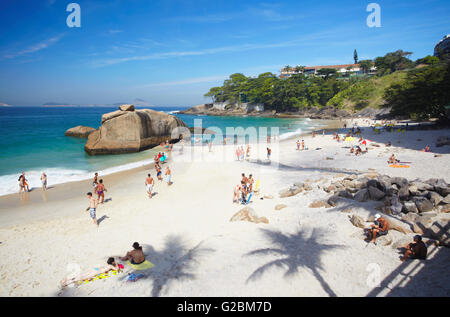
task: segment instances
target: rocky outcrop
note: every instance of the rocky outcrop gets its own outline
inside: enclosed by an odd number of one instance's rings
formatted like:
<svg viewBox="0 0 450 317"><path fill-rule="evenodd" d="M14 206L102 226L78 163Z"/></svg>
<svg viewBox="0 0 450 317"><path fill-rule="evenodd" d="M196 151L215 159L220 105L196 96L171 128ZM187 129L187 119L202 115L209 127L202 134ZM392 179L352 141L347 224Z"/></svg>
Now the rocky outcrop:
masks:
<svg viewBox="0 0 450 317"><path fill-rule="evenodd" d="M246 221L256 223L264 223L268 224L269 222L267 218L265 217L259 217L253 209L249 207L245 207L232 216L232 217L229 222L240 221Z"/></svg>
<svg viewBox="0 0 450 317"><path fill-rule="evenodd" d="M80 125L69 129L65 132L65 135L68 136L82 138L88 138L88 137L91 133L95 131L95 129L91 127L83 126Z"/></svg>
<svg viewBox="0 0 450 317"><path fill-rule="evenodd" d="M120 110L102 115L102 124L100 128L89 135L88 140L85 146L85 150L89 155L110 154L116 154L138 152L158 145L163 142L178 138L180 133L176 132L175 128L182 127L187 128L184 122L178 118L169 114L148 109L136 110L130 105L125 105L121 108L126 110Z"/></svg>

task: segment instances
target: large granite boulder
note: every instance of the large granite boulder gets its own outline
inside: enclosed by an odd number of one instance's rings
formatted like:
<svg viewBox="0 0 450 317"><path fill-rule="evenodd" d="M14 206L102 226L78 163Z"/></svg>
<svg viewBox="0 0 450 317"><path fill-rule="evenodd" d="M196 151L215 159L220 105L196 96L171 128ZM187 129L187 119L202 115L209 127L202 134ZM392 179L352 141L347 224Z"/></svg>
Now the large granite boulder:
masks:
<svg viewBox="0 0 450 317"><path fill-rule="evenodd" d="M259 223L263 223L268 224L269 222L267 218L265 217L259 217L253 209L249 207L245 207L239 211L232 216L230 220L230 222L241 221L245 221L252 222L257 224Z"/></svg>
<svg viewBox="0 0 450 317"><path fill-rule="evenodd" d="M65 132L65 135L68 136L82 138L88 138L88 137L95 129L91 127L83 126L80 125L69 129Z"/></svg>
<svg viewBox="0 0 450 317"><path fill-rule="evenodd" d="M102 124L100 128L89 135L88 140L85 146L85 150L89 155L108 154L116 154L137 152L151 148L158 145L162 142L178 138L182 131L176 133L176 128L181 127L187 128L186 124L178 118L169 114L148 109L134 110L134 107L121 107L127 111L120 110L102 115Z"/></svg>

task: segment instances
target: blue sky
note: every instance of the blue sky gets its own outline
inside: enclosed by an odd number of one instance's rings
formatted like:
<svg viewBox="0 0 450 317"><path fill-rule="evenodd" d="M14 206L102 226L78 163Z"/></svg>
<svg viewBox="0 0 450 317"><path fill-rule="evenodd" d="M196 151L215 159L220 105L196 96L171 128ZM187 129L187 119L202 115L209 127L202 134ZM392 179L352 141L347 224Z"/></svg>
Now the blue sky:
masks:
<svg viewBox="0 0 450 317"><path fill-rule="evenodd" d="M16 1L1 0L0 8L0 102L15 105L40 105L46 102L64 102L76 104L102 104L134 101L137 97L157 106L188 106L209 101L202 96L213 86L220 85L229 74L240 72L252 77L267 70L278 74L282 66L340 64L353 63L353 50L357 49L360 59L371 59L397 49L401 49L413 52L413 60L433 53L434 45L449 32L450 0L395 1L331 0L248 1L222 0L144 0L74 1L81 6L81 28L68 28L66 7L72 1L56 0ZM366 7L373 1L381 6L381 28L368 28Z"/></svg>

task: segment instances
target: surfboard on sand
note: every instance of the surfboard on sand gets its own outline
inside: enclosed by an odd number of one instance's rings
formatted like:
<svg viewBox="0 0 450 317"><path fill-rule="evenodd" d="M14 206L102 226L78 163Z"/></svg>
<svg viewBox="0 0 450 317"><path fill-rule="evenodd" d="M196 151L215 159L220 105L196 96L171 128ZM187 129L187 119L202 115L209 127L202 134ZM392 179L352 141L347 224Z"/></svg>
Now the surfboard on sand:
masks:
<svg viewBox="0 0 450 317"><path fill-rule="evenodd" d="M409 165L404 165L396 164L392 164L390 165L389 166L389 167L394 168L408 168L411 166Z"/></svg>

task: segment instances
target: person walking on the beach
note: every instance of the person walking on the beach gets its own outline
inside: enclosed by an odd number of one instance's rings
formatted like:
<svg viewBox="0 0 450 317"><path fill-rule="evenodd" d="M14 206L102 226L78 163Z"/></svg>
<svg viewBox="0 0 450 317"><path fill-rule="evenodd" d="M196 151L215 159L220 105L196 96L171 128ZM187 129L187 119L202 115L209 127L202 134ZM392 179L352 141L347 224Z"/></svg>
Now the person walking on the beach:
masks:
<svg viewBox="0 0 450 317"><path fill-rule="evenodd" d="M297 147L297 150L300 150L300 142L298 139L296 143Z"/></svg>
<svg viewBox="0 0 450 317"><path fill-rule="evenodd" d="M305 148L305 143L303 139L302 142L302 152Z"/></svg>
<svg viewBox="0 0 450 317"><path fill-rule="evenodd" d="M162 181L162 171L160 166L158 162L157 164L156 162L155 167L157 173L157 177L159 181Z"/></svg>
<svg viewBox="0 0 450 317"><path fill-rule="evenodd" d="M89 192L88 191L87 196L90 202L88 209L90 213L90 216L93 220L94 224L98 226L98 224L96 216L96 209L98 205L98 201L94 198L91 192Z"/></svg>
<svg viewBox="0 0 450 317"><path fill-rule="evenodd" d="M271 150L268 146L267 148L267 158L270 162Z"/></svg>
<svg viewBox="0 0 450 317"><path fill-rule="evenodd" d="M98 184L98 173L96 172L94 176L93 183L93 187L95 188Z"/></svg>
<svg viewBox="0 0 450 317"><path fill-rule="evenodd" d="M47 190L47 174L46 176L45 172L43 172L40 178L42 185L42 190L45 191Z"/></svg>
<svg viewBox="0 0 450 317"><path fill-rule="evenodd" d="M250 145L247 145L246 154L246 158L249 158L250 156Z"/></svg>
<svg viewBox="0 0 450 317"><path fill-rule="evenodd" d="M25 180L24 173L22 173L19 177L18 179L19 183L19 193L22 193L20 192L25 191Z"/></svg>
<svg viewBox="0 0 450 317"><path fill-rule="evenodd" d="M104 185L102 179L100 179L98 184L97 185L94 190L97 194L98 196L98 200L102 205L104 202L104 192L108 191L107 190ZM100 196L102 199L101 203L100 201Z"/></svg>
<svg viewBox="0 0 450 317"><path fill-rule="evenodd" d="M146 184L147 191L149 198L152 198L152 190L155 183L154 179L151 176L151 174L148 174L148 176L145 181L145 186Z"/></svg>
<svg viewBox="0 0 450 317"><path fill-rule="evenodd" d="M316 133L315 131L312 131L312 138L314 138Z"/></svg>
<svg viewBox="0 0 450 317"><path fill-rule="evenodd" d="M243 185L239 184L235 186L233 193L233 203L239 203L240 198L239 198L241 190L242 190L242 186Z"/></svg>
<svg viewBox="0 0 450 317"><path fill-rule="evenodd" d="M167 184L170 186L172 184L171 179L171 171L168 165L166 168L166 172L165 172Z"/></svg>
<svg viewBox="0 0 450 317"><path fill-rule="evenodd" d="M209 152L212 152L212 140L211 140L208 142L208 146Z"/></svg>

